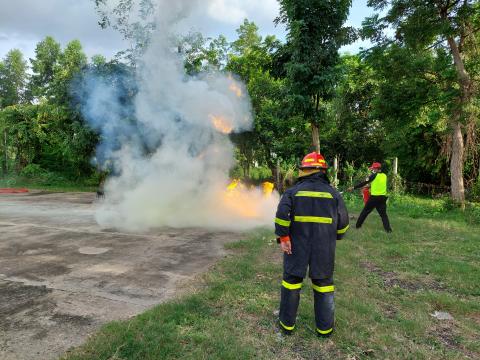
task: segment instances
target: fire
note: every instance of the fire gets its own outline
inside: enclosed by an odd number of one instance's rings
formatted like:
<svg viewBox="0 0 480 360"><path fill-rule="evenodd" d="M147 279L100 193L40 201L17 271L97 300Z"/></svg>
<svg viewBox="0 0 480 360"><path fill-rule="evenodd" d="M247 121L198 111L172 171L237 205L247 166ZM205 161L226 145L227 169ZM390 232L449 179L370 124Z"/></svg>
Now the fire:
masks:
<svg viewBox="0 0 480 360"><path fill-rule="evenodd" d="M274 188L274 184L270 182L264 182L263 181L262 186L263 193L265 197L269 197L272 195Z"/></svg>
<svg viewBox="0 0 480 360"><path fill-rule="evenodd" d="M261 188L248 188L238 179L234 179L227 187L225 192L224 192L222 200L225 207L232 212L241 217L255 219L261 219L264 215L264 211L261 207L265 204L265 200L272 198L273 188L273 184L268 182L262 184Z"/></svg>
<svg viewBox="0 0 480 360"><path fill-rule="evenodd" d="M233 92L234 92L237 97L242 97L243 93L241 88L237 82L234 79L230 73L228 76L229 82L230 80L229 90Z"/></svg>
<svg viewBox="0 0 480 360"><path fill-rule="evenodd" d="M230 90L235 93L237 97L241 97L243 95L242 90L236 83L232 82L229 87Z"/></svg>
<svg viewBox="0 0 480 360"><path fill-rule="evenodd" d="M225 119L221 116L209 115L210 120L213 125L215 129L224 134L228 134L232 132L233 131L233 127L230 122Z"/></svg>

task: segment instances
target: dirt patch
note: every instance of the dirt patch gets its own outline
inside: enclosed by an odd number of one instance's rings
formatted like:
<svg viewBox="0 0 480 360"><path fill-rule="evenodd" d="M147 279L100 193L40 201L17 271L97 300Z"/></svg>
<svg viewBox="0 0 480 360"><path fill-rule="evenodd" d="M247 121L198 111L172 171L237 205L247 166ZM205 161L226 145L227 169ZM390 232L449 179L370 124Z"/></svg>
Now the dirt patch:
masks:
<svg viewBox="0 0 480 360"><path fill-rule="evenodd" d="M44 302L45 297L52 291L44 286L32 286L6 281L0 281L0 292L2 295L2 301L0 301L0 327L7 330L11 328L27 327L31 325L22 321L18 317L24 313L29 313L30 315L43 310L51 305Z"/></svg>
<svg viewBox="0 0 480 360"><path fill-rule="evenodd" d="M427 279L420 281L419 280L415 281L404 279L401 278L398 273L383 270L375 264L369 261L365 261L360 264L361 267L381 277L383 282L384 287L388 288L397 287L410 291L415 292L415 291L428 290L442 291L446 290L444 285L432 279Z"/></svg>
<svg viewBox="0 0 480 360"><path fill-rule="evenodd" d="M389 304L380 304L382 311L386 318L390 319L394 319L397 317L398 311L393 305Z"/></svg>
<svg viewBox="0 0 480 360"><path fill-rule="evenodd" d="M459 341L460 335L460 331L452 320L444 323L438 323L429 331L429 335L433 337L442 344L445 348L456 351L460 353L467 359L480 359L480 354L469 350Z"/></svg>
<svg viewBox="0 0 480 360"><path fill-rule="evenodd" d="M55 313L50 319L60 324L71 324L75 326L82 326L91 325L93 321L91 317L82 316L63 313Z"/></svg>

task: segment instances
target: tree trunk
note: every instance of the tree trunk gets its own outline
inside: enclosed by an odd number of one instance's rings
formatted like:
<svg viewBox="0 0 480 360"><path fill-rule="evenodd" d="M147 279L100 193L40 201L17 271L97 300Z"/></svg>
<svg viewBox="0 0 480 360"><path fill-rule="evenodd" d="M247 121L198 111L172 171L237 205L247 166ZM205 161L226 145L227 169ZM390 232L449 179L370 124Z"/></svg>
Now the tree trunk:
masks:
<svg viewBox="0 0 480 360"><path fill-rule="evenodd" d="M283 180L281 175L281 171L279 163L275 164L270 164L270 166L269 166L272 173L274 184L275 182L275 187L279 193L283 193Z"/></svg>
<svg viewBox="0 0 480 360"><path fill-rule="evenodd" d="M456 121L454 125L453 131L452 142L452 149L450 165L451 179L451 191L452 199L457 202L461 203L463 206L465 199L465 193L463 177L463 161L464 147L463 136L460 122Z"/></svg>
<svg viewBox="0 0 480 360"><path fill-rule="evenodd" d="M313 122L311 122L312 136L312 142L314 150L315 151L318 153L320 153L320 146L319 133L319 129L317 125Z"/></svg>
<svg viewBox="0 0 480 360"><path fill-rule="evenodd" d="M447 40L452 54L461 91L461 95L458 101L458 107L453 115L453 121L451 125L453 129L452 138L452 149L450 166L451 178L451 194L453 200L460 203L464 208L465 194L463 177L464 145L461 121L465 114L465 110L472 97L472 82L470 77L465 68L461 55L460 50L454 38L450 37Z"/></svg>

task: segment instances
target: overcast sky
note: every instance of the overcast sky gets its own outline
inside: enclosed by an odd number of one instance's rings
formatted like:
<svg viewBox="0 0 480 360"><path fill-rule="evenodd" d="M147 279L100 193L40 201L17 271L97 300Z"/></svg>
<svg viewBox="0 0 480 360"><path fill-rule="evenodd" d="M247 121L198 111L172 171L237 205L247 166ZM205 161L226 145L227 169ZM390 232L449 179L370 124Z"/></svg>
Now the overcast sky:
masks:
<svg viewBox="0 0 480 360"><path fill-rule="evenodd" d="M102 54L109 58L126 46L120 36L112 29L103 30L98 25L98 17L95 11L93 0L0 0L0 58L4 57L7 52L13 48L19 48L27 58L33 57L36 44L49 34L63 45L74 39L80 40L87 55ZM285 35L284 30L274 26L273 20L278 14L278 4L276 0L210 0L209 7L205 9L205 16L199 24L198 30L209 36L226 35L229 40L235 39L235 30L242 22L244 18L254 21L259 27L262 35L273 34L284 40ZM353 0L353 6L351 10L348 25L359 27L363 19L372 13L371 9L366 6L367 0ZM368 46L368 43L358 42L342 49L355 54L361 46Z"/></svg>

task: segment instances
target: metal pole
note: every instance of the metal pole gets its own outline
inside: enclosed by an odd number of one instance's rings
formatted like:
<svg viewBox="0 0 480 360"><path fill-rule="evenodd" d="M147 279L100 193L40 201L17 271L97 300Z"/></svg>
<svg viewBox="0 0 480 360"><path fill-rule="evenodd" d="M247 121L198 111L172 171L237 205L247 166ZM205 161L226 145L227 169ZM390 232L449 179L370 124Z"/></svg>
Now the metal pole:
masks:
<svg viewBox="0 0 480 360"><path fill-rule="evenodd" d="M336 155L334 158L334 186L337 187L338 183L338 158Z"/></svg>
<svg viewBox="0 0 480 360"><path fill-rule="evenodd" d="M398 172L398 157L396 157L394 158L393 169L393 188L394 192L397 192Z"/></svg>

